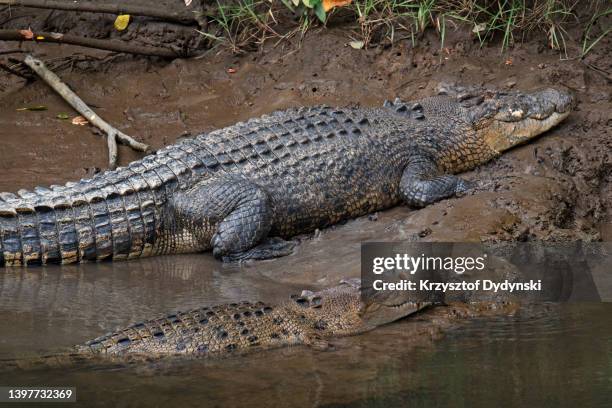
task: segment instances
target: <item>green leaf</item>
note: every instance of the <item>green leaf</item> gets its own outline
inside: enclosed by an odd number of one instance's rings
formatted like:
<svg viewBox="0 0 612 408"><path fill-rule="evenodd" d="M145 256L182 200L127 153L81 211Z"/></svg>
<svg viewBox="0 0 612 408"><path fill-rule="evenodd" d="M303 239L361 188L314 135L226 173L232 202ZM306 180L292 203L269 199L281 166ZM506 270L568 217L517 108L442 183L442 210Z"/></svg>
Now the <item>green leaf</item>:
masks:
<svg viewBox="0 0 612 408"><path fill-rule="evenodd" d="M56 115L57 119L65 120L69 119L69 115L66 113L60 113Z"/></svg>
<svg viewBox="0 0 612 408"><path fill-rule="evenodd" d="M325 23L326 19L326 13L323 6L322 2L320 2L316 5L315 12L316 15L322 23Z"/></svg>
<svg viewBox="0 0 612 408"><path fill-rule="evenodd" d="M292 0L293 5L296 7L298 7L300 3L300 0Z"/></svg>
<svg viewBox="0 0 612 408"><path fill-rule="evenodd" d="M317 5L321 3L321 0L302 0L302 2L306 7L311 8L311 9L316 7Z"/></svg>

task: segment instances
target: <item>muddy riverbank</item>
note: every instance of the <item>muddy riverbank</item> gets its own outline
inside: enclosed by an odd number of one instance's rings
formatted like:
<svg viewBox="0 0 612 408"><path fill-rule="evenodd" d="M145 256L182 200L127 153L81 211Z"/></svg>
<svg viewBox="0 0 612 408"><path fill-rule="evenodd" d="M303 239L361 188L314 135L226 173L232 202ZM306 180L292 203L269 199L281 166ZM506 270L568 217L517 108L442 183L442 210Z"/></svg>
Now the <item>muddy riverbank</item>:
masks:
<svg viewBox="0 0 612 408"><path fill-rule="evenodd" d="M92 52L74 46L22 44L25 49L34 49L44 59L74 57L57 72L110 123L156 148L172 143L179 137L194 135L279 109L316 104L343 105L380 105L384 99L421 97L433 93L440 80L504 88L527 89L550 85L565 85L576 94L578 102L575 112L559 127L538 140L516 150L466 176L482 184L476 192L457 200L447 200L417 212L404 212L388 225L401 235L419 234L420 239L434 240L581 239L588 240L611 239L611 146L612 110L610 81L586 64L610 69L610 40L605 37L584 62L577 59L561 61L559 52L548 49L539 38L518 45L503 56L495 42L481 49L465 30L450 31L442 51L435 33L428 33L415 47L408 39L393 46L359 50L347 46L347 30L337 26L321 32L311 31L302 42L267 43L261 51L236 57L228 51L211 53L200 59L165 61L153 58L123 56L108 60L106 51ZM73 111L41 81L27 84L15 77L1 77L0 122L3 146L0 155L0 190L9 191L41 185L56 184L85 177L106 168L105 138L94 135L89 127L76 126L56 115ZM125 164L142 156L120 146L120 164ZM32 105L45 105L49 110L37 112L17 110ZM577 52L578 41L568 42L568 53ZM99 34L109 25L99 24ZM52 18L47 24L59 24Z"/></svg>

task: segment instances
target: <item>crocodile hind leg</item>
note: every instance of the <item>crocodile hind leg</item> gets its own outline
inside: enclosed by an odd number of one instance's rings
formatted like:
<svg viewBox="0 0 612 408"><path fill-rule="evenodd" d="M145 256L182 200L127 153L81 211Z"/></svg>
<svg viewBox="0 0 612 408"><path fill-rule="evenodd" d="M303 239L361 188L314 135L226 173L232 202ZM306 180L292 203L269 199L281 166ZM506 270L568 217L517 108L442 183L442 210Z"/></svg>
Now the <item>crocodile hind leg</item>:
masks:
<svg viewBox="0 0 612 408"><path fill-rule="evenodd" d="M408 205L419 208L424 207L439 200L457 195L465 192L472 187L471 183L451 174L441 174L434 162L426 157L417 157L415 156L404 170L400 183L400 194L402 198Z"/></svg>
<svg viewBox="0 0 612 408"><path fill-rule="evenodd" d="M263 189L246 178L234 177L223 177L218 179L208 180L188 191L177 196L174 201L175 217L188 223L187 229L194 231L201 229L207 230L214 229L214 233L210 242L214 256L221 259L225 262L233 262L254 259L265 259L288 255L292 252L295 243L277 238L267 238L272 226L272 208L269 196Z"/></svg>

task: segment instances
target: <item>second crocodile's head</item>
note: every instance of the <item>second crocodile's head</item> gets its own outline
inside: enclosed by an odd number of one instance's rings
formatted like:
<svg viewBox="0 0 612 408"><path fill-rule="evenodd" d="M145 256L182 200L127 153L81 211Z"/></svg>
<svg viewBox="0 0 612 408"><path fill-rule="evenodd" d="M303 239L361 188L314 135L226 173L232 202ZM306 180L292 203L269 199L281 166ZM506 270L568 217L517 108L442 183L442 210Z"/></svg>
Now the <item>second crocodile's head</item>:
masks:
<svg viewBox="0 0 612 408"><path fill-rule="evenodd" d="M362 288L360 279L343 280L339 285L316 292L303 291L301 296L294 297L295 304L304 320L312 322L314 328L322 335L332 335L336 336L357 334L397 320L416 312L426 306L424 303L418 303L385 295L382 296L378 293L368 293L368 288Z"/></svg>

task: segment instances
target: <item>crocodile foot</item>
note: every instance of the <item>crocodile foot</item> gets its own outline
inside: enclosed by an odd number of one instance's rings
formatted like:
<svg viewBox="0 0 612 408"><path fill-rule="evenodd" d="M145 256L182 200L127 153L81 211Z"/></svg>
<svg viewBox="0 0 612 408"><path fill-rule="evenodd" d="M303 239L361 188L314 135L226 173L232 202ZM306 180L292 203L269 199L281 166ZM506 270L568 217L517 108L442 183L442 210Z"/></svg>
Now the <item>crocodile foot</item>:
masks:
<svg viewBox="0 0 612 408"><path fill-rule="evenodd" d="M232 253L222 257L222 262L241 262L249 260L262 260L285 256L290 255L293 251L294 248L297 243L296 241L288 241L278 237L269 238L262 243L252 248L242 252Z"/></svg>

